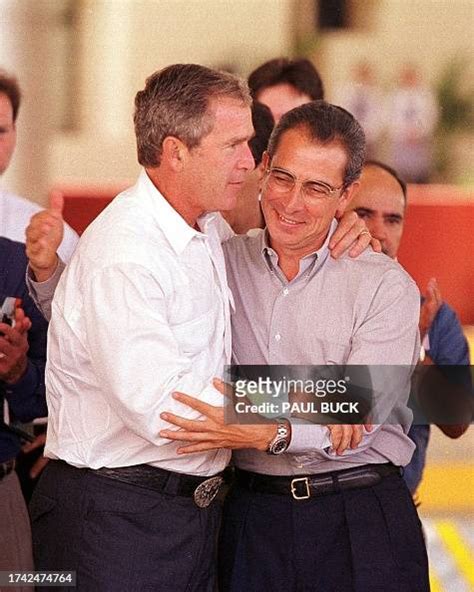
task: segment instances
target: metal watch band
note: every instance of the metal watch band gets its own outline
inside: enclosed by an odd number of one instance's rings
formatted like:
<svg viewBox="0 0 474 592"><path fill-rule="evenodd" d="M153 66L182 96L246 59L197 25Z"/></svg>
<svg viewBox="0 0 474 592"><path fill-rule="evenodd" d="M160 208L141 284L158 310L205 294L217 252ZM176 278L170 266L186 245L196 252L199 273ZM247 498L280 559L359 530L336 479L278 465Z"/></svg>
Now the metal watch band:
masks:
<svg viewBox="0 0 474 592"><path fill-rule="evenodd" d="M267 449L267 453L271 455L276 455L281 454L288 448L289 442L290 429L287 421L283 421L278 424L277 428L277 432L274 438L269 444Z"/></svg>

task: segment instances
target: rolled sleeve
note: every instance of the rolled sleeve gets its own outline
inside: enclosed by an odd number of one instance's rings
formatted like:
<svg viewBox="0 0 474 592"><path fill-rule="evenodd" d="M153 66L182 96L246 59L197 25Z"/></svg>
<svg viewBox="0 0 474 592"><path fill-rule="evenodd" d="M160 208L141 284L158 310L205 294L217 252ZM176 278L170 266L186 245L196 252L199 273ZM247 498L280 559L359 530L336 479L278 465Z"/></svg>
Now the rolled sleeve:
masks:
<svg viewBox="0 0 474 592"><path fill-rule="evenodd" d="M286 452L296 454L313 450L323 450L329 448L331 444L330 439L329 431L327 427L323 425L319 425L303 424L290 420L291 426L291 440Z"/></svg>

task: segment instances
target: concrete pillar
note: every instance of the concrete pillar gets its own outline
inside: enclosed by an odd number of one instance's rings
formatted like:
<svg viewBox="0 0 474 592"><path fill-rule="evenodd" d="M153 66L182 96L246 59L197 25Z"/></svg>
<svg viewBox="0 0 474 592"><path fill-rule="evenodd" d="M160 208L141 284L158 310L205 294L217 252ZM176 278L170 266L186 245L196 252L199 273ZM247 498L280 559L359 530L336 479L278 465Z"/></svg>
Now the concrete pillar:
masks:
<svg viewBox="0 0 474 592"><path fill-rule="evenodd" d="M98 134L110 142L132 132L133 97L136 91L131 85L131 75L132 57L137 40L132 39L133 27L133 11L138 9L133 0L121 0L113 2L109 0L83 0L80 22L82 41L81 77L82 81L84 110L85 116L82 121L83 128Z"/></svg>

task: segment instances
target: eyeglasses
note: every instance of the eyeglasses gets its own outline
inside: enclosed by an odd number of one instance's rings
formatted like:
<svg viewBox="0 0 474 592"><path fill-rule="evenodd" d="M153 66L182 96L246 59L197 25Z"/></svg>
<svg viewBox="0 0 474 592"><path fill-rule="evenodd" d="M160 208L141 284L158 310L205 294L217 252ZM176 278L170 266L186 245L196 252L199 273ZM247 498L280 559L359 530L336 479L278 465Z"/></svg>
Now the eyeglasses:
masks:
<svg viewBox="0 0 474 592"><path fill-rule="evenodd" d="M299 179L292 173L284 169L277 167L271 167L266 170L268 186L275 192L282 194L291 193ZM322 181L309 180L301 182L301 189L304 200L309 203L315 203L323 199L329 198L335 193L344 188L344 184L338 187L334 187Z"/></svg>

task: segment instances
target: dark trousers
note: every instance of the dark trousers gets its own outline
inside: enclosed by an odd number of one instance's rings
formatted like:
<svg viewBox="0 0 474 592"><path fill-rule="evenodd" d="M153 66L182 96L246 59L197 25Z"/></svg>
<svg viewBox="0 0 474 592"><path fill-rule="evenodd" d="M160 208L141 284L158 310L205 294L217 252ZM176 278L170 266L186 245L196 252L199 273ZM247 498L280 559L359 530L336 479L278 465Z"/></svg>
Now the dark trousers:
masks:
<svg viewBox="0 0 474 592"><path fill-rule="evenodd" d="M220 504L216 500L206 509L197 508L192 498L173 496L100 476L86 469L77 469L59 461L51 461L46 468L35 490L30 506L33 535L33 548L37 570L75 570L77 574L77 590L83 592L210 592L215 590L216 545L217 531L220 519ZM64 588L53 587L51 591L56 592Z"/></svg>
<svg viewBox="0 0 474 592"><path fill-rule="evenodd" d="M348 490L299 501L289 496L253 493L236 485L225 501L219 548L219 592L428 592L429 588L427 557L419 519L411 497L403 480L398 474L383 479L378 485L369 488Z"/></svg>

